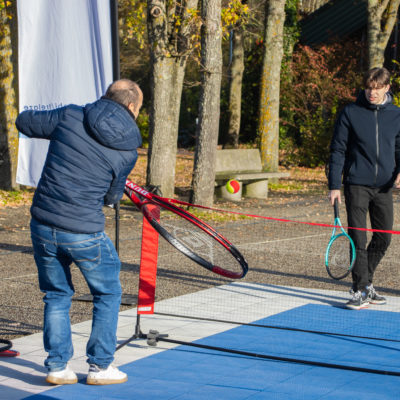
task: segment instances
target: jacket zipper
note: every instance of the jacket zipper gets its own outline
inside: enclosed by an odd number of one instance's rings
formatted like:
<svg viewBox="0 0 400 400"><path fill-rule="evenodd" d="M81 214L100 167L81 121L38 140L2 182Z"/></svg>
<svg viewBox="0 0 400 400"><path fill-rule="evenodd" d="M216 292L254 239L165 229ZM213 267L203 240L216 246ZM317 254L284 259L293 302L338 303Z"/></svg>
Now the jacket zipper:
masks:
<svg viewBox="0 0 400 400"><path fill-rule="evenodd" d="M376 137L376 156L375 175L375 184L377 183L378 171L379 150L379 131L378 118L378 114L379 106L375 109L374 113L375 115L375 119Z"/></svg>

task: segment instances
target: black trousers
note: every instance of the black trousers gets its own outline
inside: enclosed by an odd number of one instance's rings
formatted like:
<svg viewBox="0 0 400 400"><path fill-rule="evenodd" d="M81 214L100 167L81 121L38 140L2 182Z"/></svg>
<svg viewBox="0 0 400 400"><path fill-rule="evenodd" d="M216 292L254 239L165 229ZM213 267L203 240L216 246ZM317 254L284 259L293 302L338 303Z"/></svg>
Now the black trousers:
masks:
<svg viewBox="0 0 400 400"><path fill-rule="evenodd" d="M392 230L393 222L393 207L392 188L374 188L365 186L351 185L345 185L344 191L348 222L349 227L367 228L367 215L369 214L372 229L387 230ZM373 232L372 237L368 245L367 244L368 237L366 231L349 229L349 235L353 239L356 249L356 260L352 271L353 287L354 291L360 290L363 291L367 285L372 284L374 273L379 263L383 257L391 241L391 234L378 232Z"/></svg>

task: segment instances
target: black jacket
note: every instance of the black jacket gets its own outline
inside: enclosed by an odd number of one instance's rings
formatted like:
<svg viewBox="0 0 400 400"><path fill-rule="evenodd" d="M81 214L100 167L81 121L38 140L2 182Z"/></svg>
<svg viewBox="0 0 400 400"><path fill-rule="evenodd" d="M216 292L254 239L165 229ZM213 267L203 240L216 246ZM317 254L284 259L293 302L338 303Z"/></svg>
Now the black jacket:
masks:
<svg viewBox="0 0 400 400"><path fill-rule="evenodd" d="M392 104L392 97L388 92L385 104L375 105L368 102L363 91L358 97L356 102L346 106L339 116L336 123L330 149L329 176L328 175L329 189L340 189L343 175L343 183L373 187L384 187L393 185L394 180L400 169L400 108Z"/></svg>
<svg viewBox="0 0 400 400"><path fill-rule="evenodd" d="M16 123L18 130L29 137L50 140L48 153L41 177L33 199L31 213L34 218L47 225L78 233L93 233L103 231L105 218L102 210L103 204L114 204L122 197L126 179L137 159L137 149L141 144L141 136L132 113L123 106L111 100L103 98L83 107L72 105L50 111L24 111L18 116Z"/></svg>

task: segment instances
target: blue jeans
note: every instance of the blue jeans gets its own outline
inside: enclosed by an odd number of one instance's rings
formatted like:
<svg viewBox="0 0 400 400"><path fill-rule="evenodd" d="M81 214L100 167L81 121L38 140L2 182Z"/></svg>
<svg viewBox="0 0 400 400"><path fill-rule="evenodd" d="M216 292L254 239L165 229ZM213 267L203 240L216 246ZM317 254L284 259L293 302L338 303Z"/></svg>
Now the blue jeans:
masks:
<svg viewBox="0 0 400 400"><path fill-rule="evenodd" d="M42 224L33 218L31 224L31 236L34 252L34 256L38 271L40 289L45 295L43 299L45 304L44 313L44 347L48 355L45 364L49 371L63 370L73 354L73 350L69 312L74 289L71 277L70 266L73 261L80 270L86 281L93 296L93 314L91 335L87 344L86 352L89 364L95 364L101 368L107 368L113 360L116 347L116 335L118 316L122 292L119 278L120 268L120 261L113 244L105 233L84 234L69 232Z"/></svg>

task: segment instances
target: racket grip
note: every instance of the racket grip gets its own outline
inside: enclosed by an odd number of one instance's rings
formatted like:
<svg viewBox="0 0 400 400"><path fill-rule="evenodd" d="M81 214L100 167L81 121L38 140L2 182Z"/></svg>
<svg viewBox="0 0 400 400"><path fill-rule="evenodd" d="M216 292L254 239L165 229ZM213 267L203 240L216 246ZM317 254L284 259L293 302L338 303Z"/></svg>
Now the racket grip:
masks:
<svg viewBox="0 0 400 400"><path fill-rule="evenodd" d="M335 219L339 218L339 205L338 200L339 199L335 198L334 203L334 215Z"/></svg>

